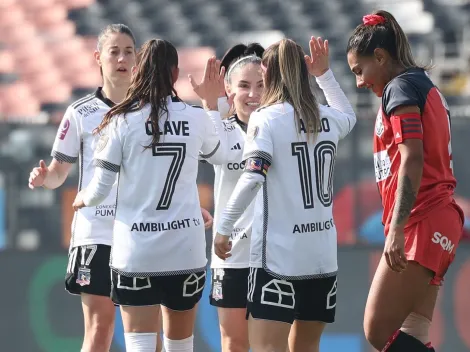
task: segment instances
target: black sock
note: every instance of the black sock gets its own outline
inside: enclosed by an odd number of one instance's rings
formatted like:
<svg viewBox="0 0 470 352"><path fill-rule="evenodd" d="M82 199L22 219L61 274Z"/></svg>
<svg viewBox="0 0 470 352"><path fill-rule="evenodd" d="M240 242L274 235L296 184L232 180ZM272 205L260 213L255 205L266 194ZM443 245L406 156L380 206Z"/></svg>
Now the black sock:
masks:
<svg viewBox="0 0 470 352"><path fill-rule="evenodd" d="M432 351L424 344L420 341L414 337L403 332L399 330L395 333L382 352L428 352Z"/></svg>

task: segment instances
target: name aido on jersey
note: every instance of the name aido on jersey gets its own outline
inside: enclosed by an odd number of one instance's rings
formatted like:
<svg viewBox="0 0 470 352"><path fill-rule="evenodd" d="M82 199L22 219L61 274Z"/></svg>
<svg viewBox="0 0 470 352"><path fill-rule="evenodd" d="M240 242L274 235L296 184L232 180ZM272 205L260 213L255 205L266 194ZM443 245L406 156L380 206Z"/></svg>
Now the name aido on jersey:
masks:
<svg viewBox="0 0 470 352"><path fill-rule="evenodd" d="M298 224L294 225L293 232L293 234L297 233L301 233L318 232L328 230L334 227L333 217L332 219L322 222L308 223L302 224Z"/></svg>
<svg viewBox="0 0 470 352"><path fill-rule="evenodd" d="M317 132L330 132L331 128L330 127L329 120L326 118L321 118L320 124L318 128ZM302 119L300 119L300 122L298 126L298 130L299 134L300 132L307 133L307 130L304 123ZM313 129L310 133L314 133Z"/></svg>
<svg viewBox="0 0 470 352"><path fill-rule="evenodd" d="M133 223L131 231L138 231L142 232L153 231L151 232L174 230L183 229L191 227L191 221L192 225L196 227L201 225L201 221L195 218L191 219L187 218L186 219L170 221L171 222L164 222L156 223L152 222L138 223Z"/></svg>

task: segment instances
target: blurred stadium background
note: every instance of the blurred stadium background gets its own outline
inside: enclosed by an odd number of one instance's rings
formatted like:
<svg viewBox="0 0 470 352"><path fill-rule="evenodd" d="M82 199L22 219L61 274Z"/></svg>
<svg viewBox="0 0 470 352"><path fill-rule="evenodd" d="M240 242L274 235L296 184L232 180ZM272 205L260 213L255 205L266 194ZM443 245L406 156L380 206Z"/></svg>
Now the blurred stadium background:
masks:
<svg viewBox="0 0 470 352"><path fill-rule="evenodd" d="M362 15L379 8L392 11L409 36L415 55L424 63L433 62L432 78L448 99L452 120L454 169L459 182L457 191L458 201L468 217L464 241L458 251L456 262L449 272L436 309L432 333L433 341L439 351L470 352L470 162L467 142L470 135L470 0L119 0L0 0L0 270L2 314L0 320L0 351L17 352L79 352L83 331L80 302L63 291L63 283L72 214L71 203L75 196L78 174L76 167L63 187L56 191L41 189L30 191L27 186L29 171L41 159L48 161L57 126L68 104L88 93L101 84L99 70L93 59L97 33L109 23L124 23L130 26L140 44L153 37L167 38L179 48L181 73L177 86L180 96L187 101L198 103L185 77L188 72L200 78L207 56L216 54L219 58L235 42L258 42L266 46L285 36L297 40L306 50L310 35L321 36L330 40L331 65L338 80L354 105L359 119L355 129L339 150L335 182L335 214L340 246L340 276L337 323L329 327L322 342L322 351L370 352L362 335L362 315L370 281L379 257L384 239L380 217L381 207L375 184L371 153L371 142L378 100L367 92L356 89L354 76L349 72L345 54L346 42L352 29L361 21ZM208 305L207 292L200 305L197 328L196 352L220 351L216 314ZM213 173L211 166L201 165L199 183L202 205L211 210ZM124 351L121 325L118 320L112 352Z"/></svg>

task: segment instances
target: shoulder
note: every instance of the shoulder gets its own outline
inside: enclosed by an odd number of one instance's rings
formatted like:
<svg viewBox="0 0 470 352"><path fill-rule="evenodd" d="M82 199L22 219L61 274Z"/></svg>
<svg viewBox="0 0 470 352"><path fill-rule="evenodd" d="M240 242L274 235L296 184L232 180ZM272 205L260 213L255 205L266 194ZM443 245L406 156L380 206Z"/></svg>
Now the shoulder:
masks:
<svg viewBox="0 0 470 352"><path fill-rule="evenodd" d="M85 104L88 104L93 101L96 97L94 93L91 93L77 100L70 104L68 108L74 111L75 111Z"/></svg>
<svg viewBox="0 0 470 352"><path fill-rule="evenodd" d="M410 106L415 105L422 109L424 106L425 98L429 92L434 86L432 82L423 70L419 69L413 69L408 72L406 72L396 77L388 83L384 90L382 101L383 109L388 117L393 113L393 110L400 106Z"/></svg>

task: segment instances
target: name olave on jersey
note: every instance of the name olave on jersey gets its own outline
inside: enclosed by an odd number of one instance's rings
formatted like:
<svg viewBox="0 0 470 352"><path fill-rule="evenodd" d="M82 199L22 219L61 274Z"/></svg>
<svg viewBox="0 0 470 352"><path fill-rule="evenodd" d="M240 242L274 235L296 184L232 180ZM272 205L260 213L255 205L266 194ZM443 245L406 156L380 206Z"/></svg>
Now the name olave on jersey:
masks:
<svg viewBox="0 0 470 352"><path fill-rule="evenodd" d="M298 233L302 233L319 232L323 231L328 230L334 227L334 225L333 218L323 222L316 222L312 223L298 224L294 225L293 232L293 234Z"/></svg>
<svg viewBox="0 0 470 352"><path fill-rule="evenodd" d="M131 231L150 232L156 232L181 229L190 228L191 226L196 227L201 225L201 221L195 218L191 219L188 218L180 220L176 220L169 222L149 222L133 223Z"/></svg>

